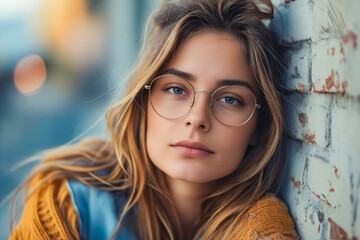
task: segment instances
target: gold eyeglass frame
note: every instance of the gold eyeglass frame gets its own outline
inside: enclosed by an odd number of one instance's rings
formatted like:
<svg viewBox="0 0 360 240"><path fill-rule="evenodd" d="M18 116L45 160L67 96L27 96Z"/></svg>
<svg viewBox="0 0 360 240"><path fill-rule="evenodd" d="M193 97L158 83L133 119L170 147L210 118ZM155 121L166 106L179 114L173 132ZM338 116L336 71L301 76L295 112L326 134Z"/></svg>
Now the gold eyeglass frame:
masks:
<svg viewBox="0 0 360 240"><path fill-rule="evenodd" d="M187 80L172 74L165 74L157 77L152 80L150 84L144 86L145 90L149 90L149 94L150 102L154 111L160 116L166 119L173 120L181 118L185 116L190 112L194 105L196 101L196 93L200 92L204 92L209 94L211 97L210 96L209 106L211 110L212 114L217 121L227 126L234 127L236 127L241 126L245 124L251 119L255 112L255 110L261 108L261 105L257 103L257 101L255 95L249 90L247 90L253 97L255 101L254 109L252 111L250 115L247 120L242 123L238 125L232 125L226 124L219 120L215 115L212 107L213 97L216 92L224 88L229 87L236 87L241 88L240 86L236 86L228 85L217 88L214 92L210 92L205 90L195 90L192 84L188 81ZM160 114L155 108L151 100L151 88L154 82L158 79L167 75L174 76L180 78L184 81L188 83L191 87L193 91L193 97L190 108L189 109L186 113L179 117L173 118L166 117Z"/></svg>

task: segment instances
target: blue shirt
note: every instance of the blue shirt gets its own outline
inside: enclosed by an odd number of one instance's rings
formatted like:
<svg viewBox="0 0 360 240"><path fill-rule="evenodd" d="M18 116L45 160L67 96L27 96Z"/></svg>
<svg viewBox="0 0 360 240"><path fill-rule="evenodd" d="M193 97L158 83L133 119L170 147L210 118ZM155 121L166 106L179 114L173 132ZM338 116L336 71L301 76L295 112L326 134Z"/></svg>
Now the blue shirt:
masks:
<svg viewBox="0 0 360 240"><path fill-rule="evenodd" d="M72 200L74 207L78 213L80 226L80 239L87 239L102 240L108 239L114 232L118 223L119 217L126 203L127 198L125 193L113 192L100 190L86 185L78 181L68 181L67 184ZM126 215L121 226L120 231L114 239L127 240L139 239L137 227L137 221L135 215L135 209L131 209Z"/></svg>

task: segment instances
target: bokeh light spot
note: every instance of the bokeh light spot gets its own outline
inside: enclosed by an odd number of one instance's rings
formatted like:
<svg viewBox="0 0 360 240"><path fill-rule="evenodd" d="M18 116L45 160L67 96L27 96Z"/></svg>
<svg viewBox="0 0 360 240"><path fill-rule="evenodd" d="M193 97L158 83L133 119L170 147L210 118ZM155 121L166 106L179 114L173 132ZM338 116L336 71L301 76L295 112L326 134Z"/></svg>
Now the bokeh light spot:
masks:
<svg viewBox="0 0 360 240"><path fill-rule="evenodd" d="M46 79L46 68L45 64L43 60L40 56L36 55L29 55L20 60L16 66L14 74L14 83L19 92L25 95L31 95L43 85Z"/></svg>

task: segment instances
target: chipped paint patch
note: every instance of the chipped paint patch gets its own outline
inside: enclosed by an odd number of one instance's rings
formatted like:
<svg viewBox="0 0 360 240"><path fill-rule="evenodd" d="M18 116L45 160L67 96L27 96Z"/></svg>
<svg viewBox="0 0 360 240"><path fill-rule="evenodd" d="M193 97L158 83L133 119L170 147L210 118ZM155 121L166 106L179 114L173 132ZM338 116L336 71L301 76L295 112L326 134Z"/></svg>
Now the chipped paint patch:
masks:
<svg viewBox="0 0 360 240"><path fill-rule="evenodd" d="M329 221L331 225L330 226L330 239L333 240L349 240L349 238L347 232L340 226L331 218L329 216L328 221ZM352 239L354 239L353 237Z"/></svg>
<svg viewBox="0 0 360 240"><path fill-rule="evenodd" d="M332 206L325 196L326 195L322 194L321 193L322 197L318 194L317 194L313 191L312 190L312 194L316 196L316 197L325 203L330 207L332 207Z"/></svg>
<svg viewBox="0 0 360 240"><path fill-rule="evenodd" d="M329 76L325 78L325 84L319 89L323 81L320 79L316 79L312 84L314 92L319 93L345 93L347 89L348 84L347 80L340 81L340 75L338 71L338 70L331 69L331 72Z"/></svg>
<svg viewBox="0 0 360 240"><path fill-rule="evenodd" d="M335 166L334 165L334 170L335 176L338 180L339 179L338 170L339 169Z"/></svg>
<svg viewBox="0 0 360 240"><path fill-rule="evenodd" d="M353 31L349 31L348 33L342 36L342 39L345 44L350 43L348 42L352 42L352 45L355 50L357 47L357 36Z"/></svg>
<svg viewBox="0 0 360 240"><path fill-rule="evenodd" d="M331 50L331 56L334 56L335 54L335 47L332 47Z"/></svg>
<svg viewBox="0 0 360 240"><path fill-rule="evenodd" d="M343 57L340 59L340 63L347 61L346 60L345 52L344 47L342 43L340 43L340 55Z"/></svg>
<svg viewBox="0 0 360 240"><path fill-rule="evenodd" d="M308 117L306 113L299 113L298 116L298 118L303 128L308 122Z"/></svg>
<svg viewBox="0 0 360 240"><path fill-rule="evenodd" d="M315 134L311 134L307 133L303 135L303 139L307 142L314 144L317 144L315 140L316 137Z"/></svg>
<svg viewBox="0 0 360 240"><path fill-rule="evenodd" d="M307 91L307 87L303 84L302 83L298 83L298 88L297 88L300 92L305 93L309 92Z"/></svg>
<svg viewBox="0 0 360 240"><path fill-rule="evenodd" d="M300 189L301 183L300 181L295 181L295 179L292 175L290 178L290 180L293 184L293 187L298 189L297 194L300 194L301 193Z"/></svg>

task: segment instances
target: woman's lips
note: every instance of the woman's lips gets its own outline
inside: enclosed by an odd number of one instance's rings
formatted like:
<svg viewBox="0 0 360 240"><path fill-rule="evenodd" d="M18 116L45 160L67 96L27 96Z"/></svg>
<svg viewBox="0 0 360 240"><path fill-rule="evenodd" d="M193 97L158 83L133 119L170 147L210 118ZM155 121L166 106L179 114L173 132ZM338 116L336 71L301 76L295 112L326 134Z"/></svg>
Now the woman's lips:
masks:
<svg viewBox="0 0 360 240"><path fill-rule="evenodd" d="M187 157L205 157L215 153L214 152L204 145L198 142L185 141L182 141L170 146L179 152L183 155Z"/></svg>

